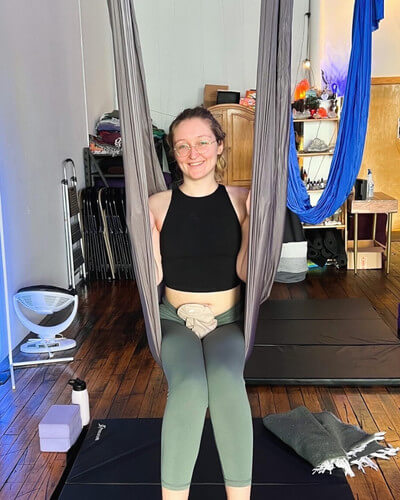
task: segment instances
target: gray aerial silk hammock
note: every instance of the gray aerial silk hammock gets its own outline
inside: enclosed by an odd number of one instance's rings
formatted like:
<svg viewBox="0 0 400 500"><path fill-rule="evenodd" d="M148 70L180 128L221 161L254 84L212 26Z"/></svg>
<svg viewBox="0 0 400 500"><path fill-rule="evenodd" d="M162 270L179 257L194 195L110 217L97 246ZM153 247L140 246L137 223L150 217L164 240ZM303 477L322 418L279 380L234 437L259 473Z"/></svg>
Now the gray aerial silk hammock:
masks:
<svg viewBox="0 0 400 500"><path fill-rule="evenodd" d="M261 0L261 11L257 79L257 102L255 118L249 245L249 257L245 307L245 353L247 362L253 348L259 305L268 298L279 261L281 251L286 204L290 114L290 88L291 32L293 0ZM166 188L154 147L152 130L139 37L135 16L133 0L108 0L108 5L112 31L123 150L127 208L126 219L131 241L135 274L141 301L149 348L156 362L162 367L160 354L162 337L159 315L159 291L156 284L155 268L148 208L148 196Z"/></svg>

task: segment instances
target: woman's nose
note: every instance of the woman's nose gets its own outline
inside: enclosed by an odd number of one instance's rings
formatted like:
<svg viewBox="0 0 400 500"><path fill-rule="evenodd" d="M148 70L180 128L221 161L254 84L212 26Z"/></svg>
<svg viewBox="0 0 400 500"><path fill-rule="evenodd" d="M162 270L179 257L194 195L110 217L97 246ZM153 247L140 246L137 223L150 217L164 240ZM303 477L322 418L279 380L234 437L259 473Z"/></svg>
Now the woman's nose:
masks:
<svg viewBox="0 0 400 500"><path fill-rule="evenodd" d="M190 150L190 158L192 159L196 158L199 154L197 150L196 150L194 146L192 146Z"/></svg>

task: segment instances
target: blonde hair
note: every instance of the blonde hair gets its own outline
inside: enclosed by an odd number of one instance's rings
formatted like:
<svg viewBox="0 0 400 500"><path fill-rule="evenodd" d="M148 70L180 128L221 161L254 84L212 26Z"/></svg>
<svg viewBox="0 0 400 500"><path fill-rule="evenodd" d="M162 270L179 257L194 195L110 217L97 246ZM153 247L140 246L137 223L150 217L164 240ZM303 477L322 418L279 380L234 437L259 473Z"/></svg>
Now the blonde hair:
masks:
<svg viewBox="0 0 400 500"><path fill-rule="evenodd" d="M220 155L218 155L217 161L214 174L215 178L215 179L218 183L222 183L224 179L224 173L226 166L226 162L224 157L221 153Z"/></svg>

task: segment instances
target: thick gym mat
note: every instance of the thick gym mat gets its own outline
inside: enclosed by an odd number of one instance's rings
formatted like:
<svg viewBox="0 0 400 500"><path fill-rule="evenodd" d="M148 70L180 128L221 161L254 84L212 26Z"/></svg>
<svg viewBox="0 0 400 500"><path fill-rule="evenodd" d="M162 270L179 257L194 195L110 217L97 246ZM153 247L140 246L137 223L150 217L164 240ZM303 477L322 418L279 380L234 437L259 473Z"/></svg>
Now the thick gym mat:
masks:
<svg viewBox="0 0 400 500"><path fill-rule="evenodd" d="M326 320L343 319L380 319L375 310L367 299L361 298L345 298L343 299L300 299L278 300L268 300L260 305L259 316L260 319L295 319L299 320L304 319L322 319Z"/></svg>
<svg viewBox="0 0 400 500"><path fill-rule="evenodd" d="M260 308L253 351L245 366L244 377L247 384L320 385L400 385L400 340L380 317L368 300L356 298L341 299L267 300Z"/></svg>
<svg viewBox="0 0 400 500"><path fill-rule="evenodd" d="M161 500L160 467L161 431L162 419L106 419L93 421L89 429L64 485L59 498L63 500L75 500L80 497L89 500L116 500L128 498L132 500ZM327 500L343 500L354 499L343 472L337 471L332 474L312 474L312 466L266 429L262 422L262 418L253 419L254 439L252 493L251 500L319 500L323 498ZM205 420L199 455L193 472L189 500L220 500L226 498L225 488L221 468L210 419Z"/></svg>

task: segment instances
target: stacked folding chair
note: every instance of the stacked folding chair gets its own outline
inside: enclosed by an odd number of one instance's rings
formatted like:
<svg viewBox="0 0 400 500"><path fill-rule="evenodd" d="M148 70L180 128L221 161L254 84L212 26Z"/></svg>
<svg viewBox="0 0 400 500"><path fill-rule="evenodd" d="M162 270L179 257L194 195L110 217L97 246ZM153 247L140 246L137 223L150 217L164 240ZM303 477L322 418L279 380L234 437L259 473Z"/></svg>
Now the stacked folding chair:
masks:
<svg viewBox="0 0 400 500"><path fill-rule="evenodd" d="M130 241L125 219L125 188L104 188L88 187L80 191L83 220L85 253L89 280L126 279L134 280L133 264Z"/></svg>

